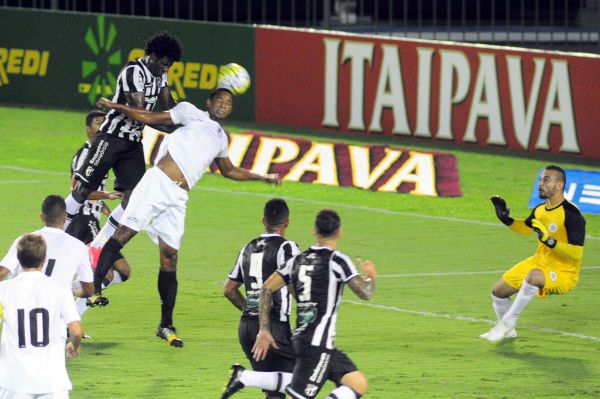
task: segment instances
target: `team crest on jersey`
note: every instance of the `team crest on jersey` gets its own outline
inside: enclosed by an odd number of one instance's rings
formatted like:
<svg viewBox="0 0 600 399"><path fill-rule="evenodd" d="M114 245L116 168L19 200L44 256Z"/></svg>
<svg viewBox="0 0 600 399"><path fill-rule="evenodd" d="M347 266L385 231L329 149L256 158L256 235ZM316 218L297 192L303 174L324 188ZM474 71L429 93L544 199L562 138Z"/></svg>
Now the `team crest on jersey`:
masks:
<svg viewBox="0 0 600 399"><path fill-rule="evenodd" d="M552 271L548 273L550 278L553 282L557 280L557 276L556 272Z"/></svg>
<svg viewBox="0 0 600 399"><path fill-rule="evenodd" d="M136 78L137 80L138 85L143 86L144 84L144 77L142 73L141 73L139 74L138 74Z"/></svg>
<svg viewBox="0 0 600 399"><path fill-rule="evenodd" d="M88 178L89 177L93 174L94 168L92 166L88 166L86 169L85 174Z"/></svg>
<svg viewBox="0 0 600 399"><path fill-rule="evenodd" d="M558 229L558 227L556 223L552 222L553 223L550 223L549 227L549 231L553 233L555 233Z"/></svg>
<svg viewBox="0 0 600 399"><path fill-rule="evenodd" d="M308 384L305 390L306 395L311 396L311 397L315 395L317 395L316 394L318 390L318 386L312 384Z"/></svg>

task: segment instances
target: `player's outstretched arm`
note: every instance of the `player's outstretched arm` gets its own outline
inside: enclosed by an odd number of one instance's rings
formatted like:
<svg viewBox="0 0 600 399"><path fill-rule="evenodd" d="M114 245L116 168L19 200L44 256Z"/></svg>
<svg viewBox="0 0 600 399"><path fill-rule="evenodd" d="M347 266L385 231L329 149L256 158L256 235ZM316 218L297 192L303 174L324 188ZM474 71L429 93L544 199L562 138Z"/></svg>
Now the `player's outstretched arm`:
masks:
<svg viewBox="0 0 600 399"><path fill-rule="evenodd" d="M96 107L106 107L117 110L125 114L130 118L141 122L147 125L174 125L169 112L154 112L132 107L126 105L113 102L105 98L100 98L96 103Z"/></svg>
<svg viewBox="0 0 600 399"><path fill-rule="evenodd" d="M525 235L530 234L534 231L530 227L525 224L524 220L520 219L515 219L510 216L510 210L507 206L506 202L502 197L498 195L493 195L490 199L495 209L498 219L512 230L520 234L524 234Z"/></svg>
<svg viewBox="0 0 600 399"><path fill-rule="evenodd" d="M364 300L370 300L374 294L375 288L375 281L377 272L375 266L371 261L358 258L358 262L363 272L368 277L364 278L362 276L358 275L352 278L347 284L358 297Z"/></svg>
<svg viewBox="0 0 600 399"><path fill-rule="evenodd" d="M274 174L260 175L253 173L246 169L233 165L229 158L216 158L215 161L222 175L227 178L235 180L247 181L248 180L259 180L263 181L268 184L274 184L278 185L282 183L281 179L280 179L278 174Z"/></svg>
<svg viewBox="0 0 600 399"><path fill-rule="evenodd" d="M270 313L272 305L272 298L273 294L285 286L285 281L279 273L273 273L266 281L261 288L259 304L259 320L260 330L252 350L253 354L253 358L257 361L261 361L265 359L271 346L279 350L279 348L270 331Z"/></svg>

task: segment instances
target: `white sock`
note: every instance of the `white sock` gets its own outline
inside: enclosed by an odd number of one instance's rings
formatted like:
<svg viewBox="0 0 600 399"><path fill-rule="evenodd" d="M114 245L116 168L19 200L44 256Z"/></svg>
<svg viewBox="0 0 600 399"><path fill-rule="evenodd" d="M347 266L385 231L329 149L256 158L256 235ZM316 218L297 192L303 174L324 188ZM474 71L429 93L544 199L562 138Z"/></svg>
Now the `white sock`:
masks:
<svg viewBox="0 0 600 399"><path fill-rule="evenodd" d="M114 270L113 271L113 278L106 287L102 287L105 288L109 288L107 287L112 286L120 283L123 282L123 279L121 275L118 271Z"/></svg>
<svg viewBox="0 0 600 399"><path fill-rule="evenodd" d="M269 391L276 391L281 393L285 393L285 389L291 382L293 373L275 372L259 372L248 370L244 370L239 380L247 387L254 387Z"/></svg>
<svg viewBox="0 0 600 399"><path fill-rule="evenodd" d="M538 291L538 287L534 286L530 284L524 280L521 287L514 300L510 308L504 315L501 320L510 326L515 326L518 318L523 311L533 299L536 295Z"/></svg>
<svg viewBox="0 0 600 399"><path fill-rule="evenodd" d="M496 314L497 318L497 320L501 320L504 315L510 308L512 304L510 298L499 298L491 294L491 295L493 302L493 308Z"/></svg>
<svg viewBox="0 0 600 399"><path fill-rule="evenodd" d="M358 398L356 394L352 389L347 386L343 385L342 385L332 391L327 398L328 399L356 399Z"/></svg>
<svg viewBox="0 0 600 399"><path fill-rule="evenodd" d="M69 225L70 224L72 219L79 211L79 210L83 203L80 203L76 201L71 192L66 198L65 200L66 206L67 220L65 222L64 227L65 231Z"/></svg>
<svg viewBox="0 0 600 399"><path fill-rule="evenodd" d="M86 298L77 298L75 301L75 305L78 313L81 318L85 312L86 312L88 308L86 304Z"/></svg>
<svg viewBox="0 0 600 399"><path fill-rule="evenodd" d="M96 248L99 247L103 247L108 240L114 233L124 212L124 209L120 203L111 213L107 221L102 228L96 237L89 246Z"/></svg>

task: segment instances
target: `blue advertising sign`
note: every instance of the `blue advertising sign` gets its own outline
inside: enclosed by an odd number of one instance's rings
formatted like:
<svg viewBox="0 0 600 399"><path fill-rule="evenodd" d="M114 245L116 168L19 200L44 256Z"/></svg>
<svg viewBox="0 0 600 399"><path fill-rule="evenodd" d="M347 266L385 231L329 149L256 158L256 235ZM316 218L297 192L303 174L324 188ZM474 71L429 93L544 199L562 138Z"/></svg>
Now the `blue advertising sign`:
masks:
<svg viewBox="0 0 600 399"><path fill-rule="evenodd" d="M581 212L600 214L600 172L574 169L565 169L567 183L564 195L566 199L578 206ZM534 184L532 193L528 204L529 208L533 208L543 201L538 196L538 185L541 173L544 169L542 167L538 173Z"/></svg>

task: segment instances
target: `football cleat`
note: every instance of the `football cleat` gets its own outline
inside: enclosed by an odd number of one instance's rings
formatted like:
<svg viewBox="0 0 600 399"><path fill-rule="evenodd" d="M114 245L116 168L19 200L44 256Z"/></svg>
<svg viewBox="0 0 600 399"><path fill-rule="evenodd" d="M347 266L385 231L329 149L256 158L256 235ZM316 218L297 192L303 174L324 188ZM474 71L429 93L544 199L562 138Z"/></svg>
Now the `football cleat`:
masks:
<svg viewBox="0 0 600 399"><path fill-rule="evenodd" d="M498 321L498 323L491 329L487 333L480 335L480 338L484 338L491 342L498 342L506 338L516 338L517 336L516 330L513 327L502 321Z"/></svg>
<svg viewBox="0 0 600 399"><path fill-rule="evenodd" d="M224 386L222 395L220 399L226 399L230 397L235 393L240 390L245 386L240 380L242 373L245 369L242 365L238 364L233 364L229 371L229 379L225 386Z"/></svg>
<svg viewBox="0 0 600 399"><path fill-rule="evenodd" d="M109 303L109 299L105 297L100 294L96 294L91 297L87 298L86 303L87 307L97 307L95 306L103 307L108 305Z"/></svg>
<svg viewBox="0 0 600 399"><path fill-rule="evenodd" d="M176 333L176 329L174 326L162 327L159 325L156 331L156 336L166 340L169 344L171 346L179 348L183 347L184 343L181 339L177 337Z"/></svg>
<svg viewBox="0 0 600 399"><path fill-rule="evenodd" d="M87 244L90 261L91 266L94 271L96 270L101 251L102 251L102 247L92 247L91 244Z"/></svg>

